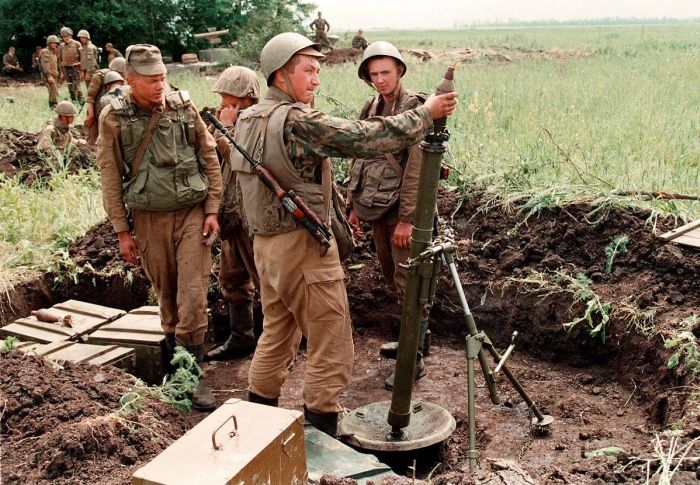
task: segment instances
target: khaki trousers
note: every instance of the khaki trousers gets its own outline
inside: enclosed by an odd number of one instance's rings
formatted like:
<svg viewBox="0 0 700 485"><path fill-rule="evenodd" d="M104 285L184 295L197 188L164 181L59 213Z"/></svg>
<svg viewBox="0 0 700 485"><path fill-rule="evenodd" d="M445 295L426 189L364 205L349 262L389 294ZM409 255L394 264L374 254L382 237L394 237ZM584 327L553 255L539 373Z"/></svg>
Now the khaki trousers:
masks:
<svg viewBox="0 0 700 485"><path fill-rule="evenodd" d="M303 402L309 410L322 413L342 411L338 398L351 379L354 352L348 303L343 271L334 239L325 257L320 255L318 243L302 228L287 233L270 236L255 235L254 244L255 263L260 276L262 309L264 317L263 328L249 371L249 385L252 392L266 398L278 398L288 373L287 367L295 357L299 329L307 340L307 358L303 389Z"/></svg>
<svg viewBox="0 0 700 485"><path fill-rule="evenodd" d="M237 238L233 239L226 239L221 241L221 247L219 277L219 284L222 295L225 300L229 302L244 301L253 301L255 292L255 286L254 282L257 283L257 275L255 275L254 258L252 251L252 245L244 240ZM246 263L253 265L250 272ZM241 234L242 237L247 238L247 234Z"/></svg>
<svg viewBox="0 0 700 485"><path fill-rule="evenodd" d="M58 81L55 77L55 82L51 84L47 82L45 83L48 91L49 98L49 102L53 103L57 103L59 93L57 83Z"/></svg>
<svg viewBox="0 0 700 485"><path fill-rule="evenodd" d="M162 327L165 333L175 333L177 341L185 345L202 345L208 325L207 308L207 293L212 262L210 248L201 242L205 216L202 203L193 207L169 212L133 211L133 218L136 242L139 250L142 265L157 295Z"/></svg>

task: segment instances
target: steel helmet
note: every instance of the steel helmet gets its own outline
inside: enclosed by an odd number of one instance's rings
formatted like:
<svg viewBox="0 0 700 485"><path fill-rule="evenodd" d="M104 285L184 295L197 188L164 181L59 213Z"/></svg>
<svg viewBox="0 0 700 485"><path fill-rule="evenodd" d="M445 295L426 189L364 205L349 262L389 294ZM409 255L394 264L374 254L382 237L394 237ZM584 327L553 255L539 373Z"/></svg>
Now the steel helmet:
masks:
<svg viewBox="0 0 700 485"><path fill-rule="evenodd" d="M212 92L220 94L227 94L241 98L249 97L255 99L260 98L260 84L257 76L255 72L247 67L239 66L231 66L224 71L217 80L212 88Z"/></svg>
<svg viewBox="0 0 700 485"><path fill-rule="evenodd" d="M275 71L284 66L295 54L300 53L321 58L325 57L321 52L321 45L313 42L306 37L298 33L292 32L287 32L276 35L266 43L261 52L260 59L260 66L268 86L270 86L272 75Z"/></svg>
<svg viewBox="0 0 700 485"><path fill-rule="evenodd" d="M65 26L60 29L60 33L61 37L67 36L68 35L72 36L73 35L73 31L69 27L65 27Z"/></svg>
<svg viewBox="0 0 700 485"><path fill-rule="evenodd" d="M77 36L78 38L83 37L88 38L86 39L90 40L90 35L88 31L84 29L80 29L82 30L79 30Z"/></svg>
<svg viewBox="0 0 700 485"><path fill-rule="evenodd" d="M116 71L124 77L125 75L126 59L123 57L117 57L110 62L108 67L113 71Z"/></svg>
<svg viewBox="0 0 700 485"><path fill-rule="evenodd" d="M55 35L49 35L46 40L47 47L48 46L52 43L56 43L56 44L60 43L60 39Z"/></svg>
<svg viewBox="0 0 700 485"><path fill-rule="evenodd" d="M65 100L58 103L55 108L56 113L60 115L73 116L77 115L74 105L69 101Z"/></svg>
<svg viewBox="0 0 700 485"><path fill-rule="evenodd" d="M376 41L369 45L365 50L362 57L362 60L358 69L358 76L367 83L371 84L371 79L369 75L367 65L369 60L374 57L391 57L398 61L403 68L403 71L400 76L401 78L406 73L407 67L398 49L391 43L384 41Z"/></svg>
<svg viewBox="0 0 700 485"><path fill-rule="evenodd" d="M115 70L111 70L113 71L110 71L104 76L103 81L103 85L107 85L114 82L121 81L123 82L124 80L121 74Z"/></svg>

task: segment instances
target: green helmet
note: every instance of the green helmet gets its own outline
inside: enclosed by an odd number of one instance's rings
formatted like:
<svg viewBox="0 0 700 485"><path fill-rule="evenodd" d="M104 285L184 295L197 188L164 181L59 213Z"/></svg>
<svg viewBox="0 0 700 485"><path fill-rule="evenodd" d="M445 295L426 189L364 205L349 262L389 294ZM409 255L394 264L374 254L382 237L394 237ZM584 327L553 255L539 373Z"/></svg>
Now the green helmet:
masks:
<svg viewBox="0 0 700 485"><path fill-rule="evenodd" d="M123 57L117 57L110 62L108 67L113 71L117 71L119 73L124 77L125 75L126 59Z"/></svg>
<svg viewBox="0 0 700 485"><path fill-rule="evenodd" d="M113 70L106 73L106 74L103 79L103 85L107 85L114 82L121 81L123 82L124 80L122 76L118 71Z"/></svg>
<svg viewBox="0 0 700 485"><path fill-rule="evenodd" d="M369 45L365 50L363 54L361 63L358 69L358 76L367 83L371 84L371 79L369 75L367 65L369 60L374 57L391 57L398 61L403 68L403 71L399 77L403 77L407 69L406 65L398 49L391 43L384 41L376 41Z"/></svg>
<svg viewBox="0 0 700 485"><path fill-rule="evenodd" d="M74 116L77 114L74 105L69 101L65 100L58 103L55 108L56 113L60 115Z"/></svg>
<svg viewBox="0 0 700 485"><path fill-rule="evenodd" d="M48 46L52 43L56 43L56 44L60 43L60 39L55 35L49 35L46 40L47 47Z"/></svg>
<svg viewBox="0 0 700 485"><path fill-rule="evenodd" d="M73 35L73 31L69 27L65 27L65 26L60 29L60 33L61 37L67 36L68 35L72 36Z"/></svg>
<svg viewBox="0 0 700 485"><path fill-rule="evenodd" d="M84 37L90 40L90 35L88 31L84 29L79 30L77 36L78 38L83 37Z"/></svg>
<svg viewBox="0 0 700 485"><path fill-rule="evenodd" d="M227 94L241 98L249 97L255 99L260 98L260 84L257 76L255 72L247 67L239 66L231 66L224 71L217 80L212 88L212 92L220 94Z"/></svg>
<svg viewBox="0 0 700 485"><path fill-rule="evenodd" d="M277 70L285 65L295 54L300 53L321 58L325 57L321 52L321 45L313 42L304 36L294 32L285 32L277 35L268 41L262 49L260 57L260 66L269 87L273 73Z"/></svg>

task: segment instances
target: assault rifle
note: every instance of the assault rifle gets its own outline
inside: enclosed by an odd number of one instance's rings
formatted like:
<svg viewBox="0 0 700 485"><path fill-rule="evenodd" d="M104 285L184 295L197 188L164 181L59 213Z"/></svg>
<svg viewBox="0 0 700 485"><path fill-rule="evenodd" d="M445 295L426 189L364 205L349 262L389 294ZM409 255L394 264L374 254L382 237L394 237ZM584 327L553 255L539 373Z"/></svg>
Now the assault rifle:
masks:
<svg viewBox="0 0 700 485"><path fill-rule="evenodd" d="M220 133L224 135L252 166L254 172L264 184L268 188L277 196L285 210L315 238L320 244L326 248L330 247L330 241L333 237L332 232L293 190L284 190L274 176L262 165L262 161L256 160L234 140L229 131L221 123L214 114L209 111L204 111L203 115Z"/></svg>

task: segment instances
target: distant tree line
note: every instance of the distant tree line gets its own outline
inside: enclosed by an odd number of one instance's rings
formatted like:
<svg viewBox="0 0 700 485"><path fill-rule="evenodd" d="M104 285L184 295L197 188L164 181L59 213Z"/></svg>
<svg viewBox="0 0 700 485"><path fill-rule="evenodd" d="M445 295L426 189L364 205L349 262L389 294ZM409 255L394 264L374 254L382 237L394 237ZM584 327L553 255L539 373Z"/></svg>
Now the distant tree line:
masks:
<svg viewBox="0 0 700 485"><path fill-rule="evenodd" d="M63 25L70 27L76 35L79 29L88 30L95 45L102 48L108 41L123 52L128 44L149 43L159 46L164 53L178 61L182 53L208 47L207 41L195 39L193 34L205 32L210 28L231 30L222 45L231 44L238 50L242 63L254 65L265 42L278 33L285 31L304 32L307 18L315 6L303 0L99 0L64 2L56 1L52 2L32 0L0 0L0 48L5 53L10 46L16 46L19 60L27 67L34 46L45 46L47 35L58 34Z"/></svg>
<svg viewBox="0 0 700 485"><path fill-rule="evenodd" d="M700 18L694 18L684 19L664 17L662 18L639 18L609 17L608 18L594 19L559 20L553 19L527 21L511 19L500 21L475 22L464 24L460 27L488 27L495 26L502 27L506 26L521 27L576 26L634 25L657 24L663 25L666 24L672 25L677 24L695 24L700 23Z"/></svg>

